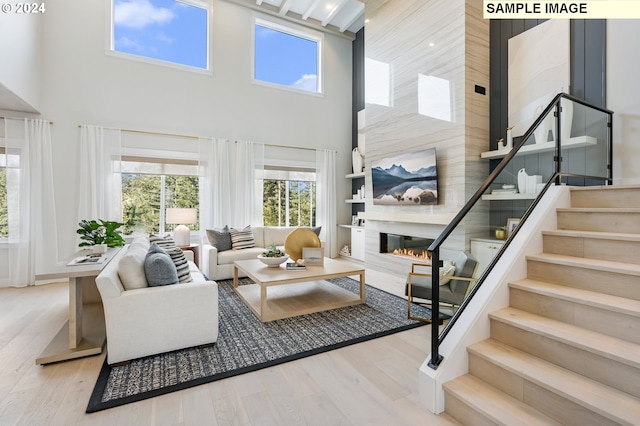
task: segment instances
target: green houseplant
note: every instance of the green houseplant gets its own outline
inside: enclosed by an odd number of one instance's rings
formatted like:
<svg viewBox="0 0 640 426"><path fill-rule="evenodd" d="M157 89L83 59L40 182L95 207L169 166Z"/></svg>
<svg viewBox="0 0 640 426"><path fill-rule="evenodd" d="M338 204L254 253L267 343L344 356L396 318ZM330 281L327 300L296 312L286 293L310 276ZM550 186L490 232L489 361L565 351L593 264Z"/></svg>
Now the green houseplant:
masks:
<svg viewBox="0 0 640 426"><path fill-rule="evenodd" d="M117 230L124 224L116 221L106 221L99 219L97 220L83 220L79 222L79 229L76 231L82 241L79 245L79 247L84 247L104 244L109 247L114 247L123 246L125 243L123 238Z"/></svg>

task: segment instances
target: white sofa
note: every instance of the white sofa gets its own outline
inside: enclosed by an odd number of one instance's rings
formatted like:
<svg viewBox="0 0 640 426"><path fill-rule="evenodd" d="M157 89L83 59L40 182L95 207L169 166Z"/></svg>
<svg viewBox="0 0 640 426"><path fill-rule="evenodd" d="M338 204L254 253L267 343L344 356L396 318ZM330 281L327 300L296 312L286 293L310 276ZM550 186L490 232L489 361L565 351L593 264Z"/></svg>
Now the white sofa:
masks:
<svg viewBox="0 0 640 426"><path fill-rule="evenodd" d="M256 247L239 250L227 250L219 252L216 247L211 245L206 235L203 235L202 242L202 269L209 279L216 280L233 278L233 262L237 260L243 260L254 259L271 245L274 244L282 250L284 249L284 242L289 233L297 227L256 226L252 228Z"/></svg>
<svg viewBox="0 0 640 426"><path fill-rule="evenodd" d="M193 282L153 287L125 290L118 274L119 263L130 247L126 245L105 267L96 278L96 283L102 299L104 308L107 340L107 363L113 364L155 354L201 345L214 343L218 336L218 287L216 282L206 280L193 262L193 252L185 252L189 265Z"/></svg>

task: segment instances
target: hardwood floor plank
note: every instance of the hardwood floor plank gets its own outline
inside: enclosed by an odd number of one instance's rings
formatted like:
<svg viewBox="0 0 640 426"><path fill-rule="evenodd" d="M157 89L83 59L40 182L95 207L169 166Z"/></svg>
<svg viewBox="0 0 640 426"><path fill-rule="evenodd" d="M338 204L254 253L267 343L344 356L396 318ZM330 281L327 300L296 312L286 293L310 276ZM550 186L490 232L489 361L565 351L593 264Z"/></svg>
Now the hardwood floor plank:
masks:
<svg viewBox="0 0 640 426"><path fill-rule="evenodd" d="M417 392L418 370L429 351L429 327L423 327L325 353L166 395L90 414L84 412L105 356L101 355L43 366L35 365L35 360L67 318L68 304L68 283L57 283L37 287L0 289L0 306L9 308L0 312L0 425L7 425L147 425L235 425L250 426L264 424L352 425L375 424L455 424L443 417L433 415L419 405Z"/></svg>

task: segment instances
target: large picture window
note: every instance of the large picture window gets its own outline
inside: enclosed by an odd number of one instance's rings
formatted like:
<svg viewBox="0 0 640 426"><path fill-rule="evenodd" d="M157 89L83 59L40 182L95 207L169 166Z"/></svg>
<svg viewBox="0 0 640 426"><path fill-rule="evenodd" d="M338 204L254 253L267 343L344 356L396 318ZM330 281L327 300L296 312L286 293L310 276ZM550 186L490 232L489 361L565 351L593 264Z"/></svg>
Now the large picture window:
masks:
<svg viewBox="0 0 640 426"><path fill-rule="evenodd" d="M151 60L209 70L209 4L203 1L196 0L113 0L112 16L111 51L146 58Z"/></svg>
<svg viewBox="0 0 640 426"><path fill-rule="evenodd" d="M315 172L308 171L274 170L265 169L264 173L263 208L263 218L265 226L316 226L316 191Z"/></svg>
<svg viewBox="0 0 640 426"><path fill-rule="evenodd" d="M144 158L122 157L122 181L123 233L130 234L134 232L149 233L173 231L174 225L166 224L166 208L197 208L199 218L199 180L197 174L197 162L184 161L158 160ZM191 230L199 230L199 224L187 225Z"/></svg>
<svg viewBox="0 0 640 426"><path fill-rule="evenodd" d="M264 20L255 19L254 66L254 80L285 87L317 93L322 93L321 64L321 38Z"/></svg>

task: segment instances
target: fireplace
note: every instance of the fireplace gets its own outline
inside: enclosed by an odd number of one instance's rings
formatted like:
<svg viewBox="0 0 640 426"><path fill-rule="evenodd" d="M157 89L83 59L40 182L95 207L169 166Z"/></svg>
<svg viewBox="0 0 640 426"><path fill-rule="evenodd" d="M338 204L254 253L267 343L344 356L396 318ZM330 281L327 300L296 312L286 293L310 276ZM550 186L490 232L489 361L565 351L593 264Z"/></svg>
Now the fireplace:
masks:
<svg viewBox="0 0 640 426"><path fill-rule="evenodd" d="M386 233L380 233L380 253L384 253L394 255L416 259L425 260L429 260L428 247L433 243L433 239L412 236Z"/></svg>

